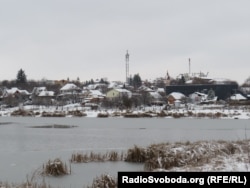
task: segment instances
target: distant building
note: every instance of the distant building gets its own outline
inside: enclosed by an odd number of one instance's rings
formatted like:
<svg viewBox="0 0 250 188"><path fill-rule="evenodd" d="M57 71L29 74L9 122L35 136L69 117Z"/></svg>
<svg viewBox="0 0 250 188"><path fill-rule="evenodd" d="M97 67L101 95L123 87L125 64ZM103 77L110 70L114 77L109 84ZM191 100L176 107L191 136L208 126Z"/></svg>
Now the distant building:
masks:
<svg viewBox="0 0 250 188"><path fill-rule="evenodd" d="M248 99L241 94L238 93L236 94L231 95L230 100L237 101L244 101Z"/></svg>
<svg viewBox="0 0 250 188"><path fill-rule="evenodd" d="M212 96L214 97L209 96L209 94L202 93L198 92L193 92L195 93L190 94L188 97L191 103L198 104L209 104L216 103L216 102L218 98L217 96Z"/></svg>
<svg viewBox="0 0 250 188"><path fill-rule="evenodd" d="M182 93L187 96L188 96L193 93L198 92L205 93L209 91L211 88L215 93L215 94L218 98L218 100L225 100L235 93L236 90L238 90L238 84L234 83L226 83L224 84L190 84L176 85L172 85L166 86L166 94L168 95L173 92L178 92Z"/></svg>
<svg viewBox="0 0 250 188"><path fill-rule="evenodd" d="M32 104L47 105L49 105L53 103L54 99L55 96L54 91L47 91L47 88L45 87L35 87L32 92L31 96L32 102Z"/></svg>
<svg viewBox="0 0 250 188"><path fill-rule="evenodd" d="M60 94L58 95L57 96L57 100L58 100L60 104L64 104L77 103L81 102L82 89L75 85L76 84L70 83L68 83L64 85L60 90Z"/></svg>
<svg viewBox="0 0 250 188"><path fill-rule="evenodd" d="M222 78L216 79L208 77L208 73L198 72L200 73L191 73L190 66L189 68L189 73L185 73L181 74L175 79L171 80L169 85L166 85L166 94L168 95L173 92L178 92L182 93L187 96L188 96L196 92L201 93L208 94L209 91L213 90L215 95L217 98L217 100L225 100L229 98L232 94L236 94L234 93L239 90L239 87L237 83L228 79ZM190 62L190 58L189 61L189 66L191 65ZM169 75L165 77L169 78Z"/></svg>
<svg viewBox="0 0 250 188"><path fill-rule="evenodd" d="M15 106L28 100L29 100L29 98L31 94L26 90L21 90L15 87L14 87L10 89L5 88L3 91L2 95L2 99L4 103L11 106Z"/></svg>
<svg viewBox="0 0 250 188"><path fill-rule="evenodd" d="M120 98L124 96L126 96L130 98L132 95L132 94L129 90L125 89L113 89L111 90L106 93L106 97L109 99Z"/></svg>
<svg viewBox="0 0 250 188"><path fill-rule="evenodd" d="M178 103L185 99L186 97L183 93L177 92L171 92L171 93L167 95L168 104L173 105L175 105L175 103Z"/></svg>

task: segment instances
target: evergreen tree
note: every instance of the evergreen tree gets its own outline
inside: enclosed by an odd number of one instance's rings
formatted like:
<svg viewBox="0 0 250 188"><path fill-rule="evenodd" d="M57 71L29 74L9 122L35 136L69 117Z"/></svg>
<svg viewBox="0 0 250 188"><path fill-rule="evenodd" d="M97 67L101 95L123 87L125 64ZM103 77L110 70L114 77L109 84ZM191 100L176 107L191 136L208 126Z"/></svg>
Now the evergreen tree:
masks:
<svg viewBox="0 0 250 188"><path fill-rule="evenodd" d="M245 81L242 86L249 87L250 85L250 77L248 77Z"/></svg>
<svg viewBox="0 0 250 188"><path fill-rule="evenodd" d="M207 100L208 99L209 100L214 99L215 95L215 93L213 89L210 89L208 92Z"/></svg>
<svg viewBox="0 0 250 188"><path fill-rule="evenodd" d="M20 69L17 74L16 82L19 83L23 84L26 83L27 83L27 78L25 73L24 70Z"/></svg>
<svg viewBox="0 0 250 188"><path fill-rule="evenodd" d="M124 106L128 109L130 109L132 106L132 101L129 97L125 95L125 96L122 97L122 101Z"/></svg>
<svg viewBox="0 0 250 188"><path fill-rule="evenodd" d="M135 74L133 78L133 86L136 88L140 87L142 85L141 76L140 78L139 74Z"/></svg>

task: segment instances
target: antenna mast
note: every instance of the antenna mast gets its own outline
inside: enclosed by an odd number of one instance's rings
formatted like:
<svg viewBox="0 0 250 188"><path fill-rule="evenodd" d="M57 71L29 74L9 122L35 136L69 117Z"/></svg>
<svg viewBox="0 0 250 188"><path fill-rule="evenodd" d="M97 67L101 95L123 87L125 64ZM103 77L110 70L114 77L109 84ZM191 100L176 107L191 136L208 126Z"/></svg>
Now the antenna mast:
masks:
<svg viewBox="0 0 250 188"><path fill-rule="evenodd" d="M191 59L189 57L189 77L191 74L191 67L190 63Z"/></svg>
<svg viewBox="0 0 250 188"><path fill-rule="evenodd" d="M127 49L127 52L125 56L126 66L126 81L125 81L128 85L129 83L129 54Z"/></svg>

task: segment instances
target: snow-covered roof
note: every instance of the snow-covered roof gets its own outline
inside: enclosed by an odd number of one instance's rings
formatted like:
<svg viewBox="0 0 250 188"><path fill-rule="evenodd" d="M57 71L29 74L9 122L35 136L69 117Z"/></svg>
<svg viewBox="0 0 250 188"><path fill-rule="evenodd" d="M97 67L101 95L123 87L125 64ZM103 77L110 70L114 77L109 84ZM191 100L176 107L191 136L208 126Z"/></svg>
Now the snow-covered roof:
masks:
<svg viewBox="0 0 250 188"><path fill-rule="evenodd" d="M89 90L85 88L83 88L82 92L81 90L82 94L88 94L89 92Z"/></svg>
<svg viewBox="0 0 250 188"><path fill-rule="evenodd" d="M17 92L27 95L31 94L26 90L21 90L15 87L14 87L10 89L6 89L5 92L9 94L13 94Z"/></svg>
<svg viewBox="0 0 250 188"><path fill-rule="evenodd" d="M230 79L224 78L214 78L210 80L210 82L214 82L218 84L221 84L226 83L230 81Z"/></svg>
<svg viewBox="0 0 250 188"><path fill-rule="evenodd" d="M161 98L161 95L157 92L152 91L154 92L149 92L149 93L153 98L157 99Z"/></svg>
<svg viewBox="0 0 250 188"><path fill-rule="evenodd" d="M118 85L114 82L110 82L110 85L109 83L108 88L113 88Z"/></svg>
<svg viewBox="0 0 250 188"><path fill-rule="evenodd" d="M46 89L46 87L37 87L36 89L39 91L45 91Z"/></svg>
<svg viewBox="0 0 250 188"><path fill-rule="evenodd" d="M54 96L54 92L52 91L41 91L38 96L41 96L39 97L44 96Z"/></svg>
<svg viewBox="0 0 250 188"><path fill-rule="evenodd" d="M199 92L195 92L191 94L192 96L192 94L200 96L205 96L206 98L207 94Z"/></svg>
<svg viewBox="0 0 250 188"><path fill-rule="evenodd" d="M85 88L92 90L96 89L97 88L99 84L90 84Z"/></svg>
<svg viewBox="0 0 250 188"><path fill-rule="evenodd" d="M104 96L106 96L98 90L90 90L89 92L91 93L89 94L95 97Z"/></svg>
<svg viewBox="0 0 250 188"><path fill-rule="evenodd" d="M108 86L108 88L120 88L121 83L117 82L110 82ZM121 87L123 87L122 85Z"/></svg>
<svg viewBox="0 0 250 188"><path fill-rule="evenodd" d="M30 95L30 93L26 90L20 90L19 89L20 93L27 95Z"/></svg>
<svg viewBox="0 0 250 188"><path fill-rule="evenodd" d="M80 88L74 84L72 83L67 83L67 84L63 86L60 90L64 91L67 90L79 90Z"/></svg>
<svg viewBox="0 0 250 188"><path fill-rule="evenodd" d="M188 80L184 82L187 84L192 84L193 82L193 80Z"/></svg>
<svg viewBox="0 0 250 188"><path fill-rule="evenodd" d="M19 93L19 89L15 87L14 87L10 89L6 89L6 92L10 94L13 94L17 92L18 91Z"/></svg>
<svg viewBox="0 0 250 188"><path fill-rule="evenodd" d="M34 87L32 93L33 94L34 94L38 95L40 92L48 90L45 88L47 87Z"/></svg>
<svg viewBox="0 0 250 188"><path fill-rule="evenodd" d="M158 87L157 92L161 92L164 93L165 91L165 89L163 88L159 88Z"/></svg>
<svg viewBox="0 0 250 188"><path fill-rule="evenodd" d="M138 88L140 89L139 90L150 92L153 91L152 89L146 86L142 86Z"/></svg>
<svg viewBox="0 0 250 188"><path fill-rule="evenodd" d="M167 96L172 96L176 99L180 99L184 97L185 97L185 95L179 92L173 92L171 93Z"/></svg>
<svg viewBox="0 0 250 188"><path fill-rule="evenodd" d="M240 94L234 94L229 98L232 100L246 100L247 98Z"/></svg>

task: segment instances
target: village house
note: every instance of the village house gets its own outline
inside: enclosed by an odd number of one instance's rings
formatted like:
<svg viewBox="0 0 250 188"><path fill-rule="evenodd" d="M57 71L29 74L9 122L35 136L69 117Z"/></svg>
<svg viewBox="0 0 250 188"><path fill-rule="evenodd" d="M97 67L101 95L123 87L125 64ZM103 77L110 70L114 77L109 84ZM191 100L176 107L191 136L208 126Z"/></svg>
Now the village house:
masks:
<svg viewBox="0 0 250 188"><path fill-rule="evenodd" d="M98 90L90 90L86 89L88 90L83 90L83 94L84 98L83 96L84 100L82 102L83 106L86 103L95 103L97 104L104 100L104 98L107 96L100 91Z"/></svg>
<svg viewBox="0 0 250 188"><path fill-rule="evenodd" d="M165 104L166 103L164 98L162 96L158 91L150 91L149 93L148 91L150 98L150 105L160 105L160 106Z"/></svg>
<svg viewBox="0 0 250 188"><path fill-rule="evenodd" d="M167 96L167 100L169 105L172 105L176 107L179 107L182 101L186 99L186 96L183 94L179 92L173 92L168 95Z"/></svg>
<svg viewBox="0 0 250 188"><path fill-rule="evenodd" d="M2 98L2 99L4 103L10 106L15 106L21 103L23 103L28 100L29 100L29 98L31 94L26 90L21 90L15 87L14 87L10 89L5 88L3 91Z"/></svg>
<svg viewBox="0 0 250 188"><path fill-rule="evenodd" d="M237 93L238 94L234 94L230 96L230 100L233 101L245 101L248 99L241 94Z"/></svg>
<svg viewBox="0 0 250 188"><path fill-rule="evenodd" d="M199 92L195 92L189 95L189 102L193 104L199 104L206 99L207 99L207 94Z"/></svg>
<svg viewBox="0 0 250 188"><path fill-rule="evenodd" d="M45 87L35 87L32 92L31 95L32 104L37 105L37 104L40 105L50 105L54 103L54 100L55 96L54 91L47 91L47 88Z"/></svg>
<svg viewBox="0 0 250 188"><path fill-rule="evenodd" d="M155 90L144 85L143 85L139 87L138 90L142 97L144 101L144 104L153 105L161 105L159 106L166 104L166 101L165 92L164 88L155 88Z"/></svg>
<svg viewBox="0 0 250 188"><path fill-rule="evenodd" d="M57 102L60 104L67 104L81 102L81 98L82 90L81 88L72 83L68 83L64 85L60 90L59 96L58 94L57 97Z"/></svg>
<svg viewBox="0 0 250 188"><path fill-rule="evenodd" d="M132 94L131 91L130 91L126 89L118 89L114 88L116 89L112 89L106 93L107 100L108 99L112 99L110 100L114 99L121 98L125 96L129 98L131 98Z"/></svg>
<svg viewBox="0 0 250 188"><path fill-rule="evenodd" d="M76 94L80 92L81 92L81 88L80 88L74 84L72 83L68 83L64 85L60 90L60 94L65 94L63 95L72 94Z"/></svg>

